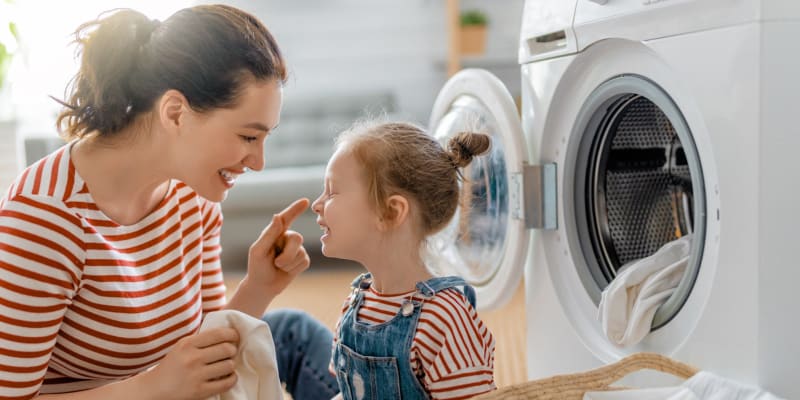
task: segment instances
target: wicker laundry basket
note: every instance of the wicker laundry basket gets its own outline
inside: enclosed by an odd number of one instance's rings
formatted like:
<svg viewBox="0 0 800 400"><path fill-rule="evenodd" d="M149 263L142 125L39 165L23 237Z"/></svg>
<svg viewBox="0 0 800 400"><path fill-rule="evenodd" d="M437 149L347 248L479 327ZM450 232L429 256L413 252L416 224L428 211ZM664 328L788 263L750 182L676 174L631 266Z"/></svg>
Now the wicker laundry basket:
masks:
<svg viewBox="0 0 800 400"><path fill-rule="evenodd" d="M476 400L487 400L502 399L507 400L526 399L549 400L581 400L586 391L603 391L624 389L626 388L611 386L616 382L631 373L644 369L649 369L669 373L685 380L697 373L699 369L656 353L636 353L611 364L584 372L554 376L502 388L490 393L474 398Z"/></svg>

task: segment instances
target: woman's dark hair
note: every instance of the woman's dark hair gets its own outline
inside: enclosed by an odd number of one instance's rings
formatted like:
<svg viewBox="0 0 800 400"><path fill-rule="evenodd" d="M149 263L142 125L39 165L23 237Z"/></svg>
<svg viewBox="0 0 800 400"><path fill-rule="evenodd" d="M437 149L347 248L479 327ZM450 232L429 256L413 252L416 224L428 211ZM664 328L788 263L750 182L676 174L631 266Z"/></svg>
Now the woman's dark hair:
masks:
<svg viewBox="0 0 800 400"><path fill-rule="evenodd" d="M67 139L82 137L94 132L106 136L115 134L130 124L138 116L152 108L155 101L167 90L174 89L184 94L192 109L200 112L218 108L234 107L245 82L250 80L263 81L274 79L283 84L287 78L286 65L276 41L264 25L253 16L233 7L221 5L203 5L180 10L163 22L151 20L141 13L128 9L114 10L80 26L75 32L75 42L81 55L81 68L68 86L65 101L57 100L65 106L58 116L57 125Z"/></svg>

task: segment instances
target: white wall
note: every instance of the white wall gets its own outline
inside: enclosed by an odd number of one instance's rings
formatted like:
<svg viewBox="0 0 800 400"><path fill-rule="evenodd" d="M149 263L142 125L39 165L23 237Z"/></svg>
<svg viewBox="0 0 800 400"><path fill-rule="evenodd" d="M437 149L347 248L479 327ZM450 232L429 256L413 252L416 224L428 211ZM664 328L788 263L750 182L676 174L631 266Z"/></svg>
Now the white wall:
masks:
<svg viewBox="0 0 800 400"><path fill-rule="evenodd" d="M446 80L445 61L447 53L447 35L445 2L440 0L313 0L301 1L279 0L253 2L241 0L228 3L246 10L258 16L274 34L287 58L292 76L286 90L286 96L302 97L341 92L393 90L396 94L401 115L426 125L436 95ZM474 62L467 66L490 66L517 93L519 86L519 69L515 62L523 0L462 0L461 8L480 8L489 15L490 25L487 47L488 63Z"/></svg>

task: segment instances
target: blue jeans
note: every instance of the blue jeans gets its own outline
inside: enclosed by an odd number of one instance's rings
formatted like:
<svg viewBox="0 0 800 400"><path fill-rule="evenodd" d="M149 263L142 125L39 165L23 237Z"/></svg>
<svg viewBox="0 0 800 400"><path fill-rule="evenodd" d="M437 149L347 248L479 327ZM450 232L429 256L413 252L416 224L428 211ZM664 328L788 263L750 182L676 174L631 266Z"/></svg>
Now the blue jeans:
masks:
<svg viewBox="0 0 800 400"><path fill-rule="evenodd" d="M329 365L331 358L333 335L330 330L308 314L300 311L286 309L267 312L262 319L269 325L274 340L280 379L285 384L287 392L296 400L330 399L340 391L335 377L329 371Z"/></svg>

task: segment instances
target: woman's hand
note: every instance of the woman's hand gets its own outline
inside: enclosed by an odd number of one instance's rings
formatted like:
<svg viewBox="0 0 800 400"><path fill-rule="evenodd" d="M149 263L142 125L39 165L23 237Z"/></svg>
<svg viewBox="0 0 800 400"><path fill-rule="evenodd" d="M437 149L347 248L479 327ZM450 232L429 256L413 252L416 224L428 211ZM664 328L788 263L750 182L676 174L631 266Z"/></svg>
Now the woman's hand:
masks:
<svg viewBox="0 0 800 400"><path fill-rule="evenodd" d="M303 245L303 237L298 233L287 229L309 206L309 200L304 198L296 201L279 213L274 215L272 221L262 232L259 237L251 246L249 250L247 279L251 285L264 287L270 299L285 289L292 280L300 273L308 268L310 264L310 259Z"/></svg>
<svg viewBox="0 0 800 400"><path fill-rule="evenodd" d="M177 399L184 400L204 399L227 391L233 387L237 380L233 358L237 353L239 338L237 331L231 328L216 328L180 339L156 367L140 375L143 390L155 391L153 399Z"/></svg>

